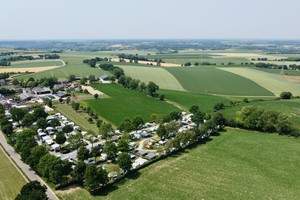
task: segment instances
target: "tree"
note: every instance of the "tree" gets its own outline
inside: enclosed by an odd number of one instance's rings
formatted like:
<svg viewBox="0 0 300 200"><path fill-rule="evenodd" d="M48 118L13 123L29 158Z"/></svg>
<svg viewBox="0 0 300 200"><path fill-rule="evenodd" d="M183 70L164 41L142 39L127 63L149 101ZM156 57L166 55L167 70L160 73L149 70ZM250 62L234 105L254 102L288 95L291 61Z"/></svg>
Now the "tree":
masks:
<svg viewBox="0 0 300 200"><path fill-rule="evenodd" d="M165 99L165 95L164 94L160 94L159 99L162 101L166 100Z"/></svg>
<svg viewBox="0 0 300 200"><path fill-rule="evenodd" d="M87 189L91 192L92 192L100 188L100 187L108 182L107 173L104 169L100 168L98 168L94 165L90 165L86 167L84 178L85 182L84 184Z"/></svg>
<svg viewBox="0 0 300 200"><path fill-rule="evenodd" d="M81 105L77 102L72 101L71 105L74 110L77 111L79 110L80 106Z"/></svg>
<svg viewBox="0 0 300 200"><path fill-rule="evenodd" d="M125 152L129 152L129 144L127 139L122 137L118 142L117 147L118 151Z"/></svg>
<svg viewBox="0 0 300 200"><path fill-rule="evenodd" d="M47 190L46 186L42 186L38 181L33 181L24 185L21 190L19 194L17 195L16 200L48 200L48 198L46 194L46 190Z"/></svg>
<svg viewBox="0 0 300 200"><path fill-rule="evenodd" d="M171 120L175 120L176 121L181 119L182 117L182 113L179 111L174 111L170 113L170 118Z"/></svg>
<svg viewBox="0 0 300 200"><path fill-rule="evenodd" d="M86 146L81 145L78 150L77 156L78 160L83 161L89 158L89 154L90 154L89 150L86 148L84 147Z"/></svg>
<svg viewBox="0 0 300 200"><path fill-rule="evenodd" d="M225 105L222 103L218 103L214 105L214 110L215 112L220 110L224 109Z"/></svg>
<svg viewBox="0 0 300 200"><path fill-rule="evenodd" d="M191 120L196 124L197 128L198 128L201 123L203 123L205 114L200 111L198 111L192 115Z"/></svg>
<svg viewBox="0 0 300 200"><path fill-rule="evenodd" d="M5 135L10 136L13 132L13 127L12 123L8 122L9 123L2 125L1 123L1 129Z"/></svg>
<svg viewBox="0 0 300 200"><path fill-rule="evenodd" d="M95 93L97 94L94 94L94 98L97 99L99 98L99 94Z"/></svg>
<svg viewBox="0 0 300 200"><path fill-rule="evenodd" d="M162 124L161 124L158 129L157 131L157 135L162 139L164 139L168 137L168 134L166 129L164 125Z"/></svg>
<svg viewBox="0 0 300 200"><path fill-rule="evenodd" d="M53 163L51 164L54 164L50 166L49 179L52 182L56 184L58 184L63 183L63 182L66 178L71 172L72 170L71 165L72 167L71 163L65 160L58 159Z"/></svg>
<svg viewBox="0 0 300 200"><path fill-rule="evenodd" d="M125 119L119 127L119 130L123 131L128 132L132 131L134 128L133 124L130 119Z"/></svg>
<svg viewBox="0 0 300 200"><path fill-rule="evenodd" d="M19 108L12 108L10 111L13 120L18 122L21 121L27 112L26 110Z"/></svg>
<svg viewBox="0 0 300 200"><path fill-rule="evenodd" d="M157 94L158 89L159 91L159 86L157 85L153 82L149 82L147 86L147 90L148 94L149 95L153 97L155 97Z"/></svg>
<svg viewBox="0 0 300 200"><path fill-rule="evenodd" d="M199 110L200 112L200 110L199 106L195 105L191 106L192 107L188 110L193 114L194 114L198 112Z"/></svg>
<svg viewBox="0 0 300 200"><path fill-rule="evenodd" d="M291 92L283 92L280 94L280 98L283 99L291 99L293 96Z"/></svg>
<svg viewBox="0 0 300 200"><path fill-rule="evenodd" d="M69 133L73 131L73 127L71 125L67 125L62 128L62 132L67 133Z"/></svg>
<svg viewBox="0 0 300 200"><path fill-rule="evenodd" d="M26 129L24 130L16 136L16 145L15 143L16 151L19 152L20 152L22 159L25 160L29 157L31 153L31 149L37 145L37 144L34 137L35 136L35 132L31 129Z"/></svg>
<svg viewBox="0 0 300 200"><path fill-rule="evenodd" d="M118 156L117 160L118 164L120 167L121 168L124 170L128 171L130 170L132 166L132 162L129 154L127 153L122 153Z"/></svg>
<svg viewBox="0 0 300 200"><path fill-rule="evenodd" d="M33 169L37 169L36 168L40 160L43 156L47 154L48 151L47 151L46 147L39 145L36 146L31 149L31 153L29 157L26 160L26 161Z"/></svg>
<svg viewBox="0 0 300 200"><path fill-rule="evenodd" d="M100 127L99 130L100 133L105 140L106 137L107 139L109 135L113 130L112 125L107 123L103 122Z"/></svg>
<svg viewBox="0 0 300 200"><path fill-rule="evenodd" d="M61 124L59 120L55 118L53 119L51 119L49 123L50 126L53 127L60 126Z"/></svg>
<svg viewBox="0 0 300 200"><path fill-rule="evenodd" d="M34 116L32 116L34 115L30 113L26 113L23 118L22 123L22 125L28 127L32 125L32 124L35 120Z"/></svg>
<svg viewBox="0 0 300 200"><path fill-rule="evenodd" d="M215 113L212 118L211 120L217 125L222 126L220 127L224 127L226 123L226 120L222 114L218 112L219 113Z"/></svg>
<svg viewBox="0 0 300 200"><path fill-rule="evenodd" d="M132 122L133 128L135 129L139 129L144 123L144 122L143 118L139 117L135 117Z"/></svg>
<svg viewBox="0 0 300 200"><path fill-rule="evenodd" d="M116 145L112 142L111 141L107 141L105 144L103 150L105 154L106 152L108 159L113 160L116 158L117 153L117 149Z"/></svg>
<svg viewBox="0 0 300 200"><path fill-rule="evenodd" d="M79 161L75 166L74 171L73 169L72 177L76 180L78 184L82 185L84 180L85 171L86 169L86 165L83 161Z"/></svg>
<svg viewBox="0 0 300 200"><path fill-rule="evenodd" d="M52 169L52 167L59 158L48 153L41 157L41 158L37 166L37 170L39 173L40 174L44 177L48 179L50 177L50 173Z"/></svg>
<svg viewBox="0 0 300 200"><path fill-rule="evenodd" d="M46 118L48 115L45 111L43 107L39 106L37 107L33 110L33 115L36 120L42 118Z"/></svg>
<svg viewBox="0 0 300 200"><path fill-rule="evenodd" d="M66 142L66 138L64 133L62 132L58 132L56 135L55 142L56 140L56 143L61 145L65 143Z"/></svg>

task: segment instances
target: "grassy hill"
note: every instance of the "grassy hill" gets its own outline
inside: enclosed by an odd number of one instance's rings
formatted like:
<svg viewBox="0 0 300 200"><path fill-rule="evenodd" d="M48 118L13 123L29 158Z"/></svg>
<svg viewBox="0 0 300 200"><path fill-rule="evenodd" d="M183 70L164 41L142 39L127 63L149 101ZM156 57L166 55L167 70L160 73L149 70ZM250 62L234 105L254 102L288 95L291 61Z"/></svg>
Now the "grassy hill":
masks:
<svg viewBox="0 0 300 200"><path fill-rule="evenodd" d="M298 170L300 166L300 140L294 138L281 136L273 134L266 134L235 129L230 129L216 138L204 145L200 145L179 155L174 156L156 163L142 170L135 177L126 180L120 183L106 195L93 197L88 194L85 190L79 189L73 189L73 191L60 192L59 195L64 200L85 200L124 199L128 200L139 199L162 199L166 200L205 199L207 200L218 199L230 200L235 199L284 199L295 200L299 198L300 194L300 171Z"/></svg>
<svg viewBox="0 0 300 200"><path fill-rule="evenodd" d="M198 66L200 67L170 68L166 69L174 75L184 88L189 91L198 93L220 94L225 95L248 96L272 96L273 94L269 91L250 80L235 74L221 70L215 67L209 66Z"/></svg>
<svg viewBox="0 0 300 200"><path fill-rule="evenodd" d="M116 125L120 125L124 119L129 118L133 118L139 116L146 120L150 120L151 114L163 115L168 114L173 111L179 109L172 105L154 98L147 96L144 94L139 92L126 89L121 86L116 84L104 85L96 84L95 88L109 96L111 98L97 99L99 100L93 99L84 101L84 103L91 107L97 114Z"/></svg>
<svg viewBox="0 0 300 200"><path fill-rule="evenodd" d="M6 156L4 151L3 151L1 147L0 148L0 199L3 200L14 200L17 195L20 191L22 187L26 182L24 178L23 177Z"/></svg>

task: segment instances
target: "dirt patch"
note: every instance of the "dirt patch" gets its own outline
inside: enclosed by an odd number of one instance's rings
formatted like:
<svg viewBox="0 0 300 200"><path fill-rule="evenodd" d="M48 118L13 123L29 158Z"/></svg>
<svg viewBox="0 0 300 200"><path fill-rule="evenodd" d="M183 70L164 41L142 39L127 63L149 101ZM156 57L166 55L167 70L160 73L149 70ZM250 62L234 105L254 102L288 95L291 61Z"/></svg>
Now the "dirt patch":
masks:
<svg viewBox="0 0 300 200"><path fill-rule="evenodd" d="M50 66L46 67L35 67L27 68L29 67L19 68L9 68L5 67L1 68L0 66L0 73L10 73L8 72L17 73L22 73L29 72L33 73L45 71L54 69L59 67L61 66Z"/></svg>

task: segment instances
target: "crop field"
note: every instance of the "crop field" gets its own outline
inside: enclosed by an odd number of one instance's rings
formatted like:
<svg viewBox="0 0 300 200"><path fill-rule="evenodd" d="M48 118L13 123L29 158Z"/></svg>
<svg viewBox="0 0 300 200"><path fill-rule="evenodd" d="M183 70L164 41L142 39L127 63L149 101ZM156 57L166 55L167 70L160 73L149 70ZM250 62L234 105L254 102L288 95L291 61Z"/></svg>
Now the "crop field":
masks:
<svg viewBox="0 0 300 200"><path fill-rule="evenodd" d="M99 115L108 121L112 122L113 124L118 126L122 123L124 119L129 118L131 119L138 116L142 117L145 120L149 120L152 114L156 114L160 116L166 114L179 109L172 105L162 101L147 96L139 92L126 89L121 86L114 84L106 85L100 84L96 84L95 88L109 96L111 98L98 99L94 99L83 101L83 103L89 106Z"/></svg>
<svg viewBox="0 0 300 200"><path fill-rule="evenodd" d="M45 77L56 77L59 79L66 79L71 75L73 75L83 77L91 75L100 76L106 74L110 75L109 74L109 73L97 68L91 68L91 67L87 65L82 63L83 60L90 57L89 55L85 56L86 55L79 55L81 54L77 55L62 56L62 60L64 60L66 64L66 66L57 68L52 70L49 70L33 74L19 76L19 79L25 79L31 77L38 79Z"/></svg>
<svg viewBox="0 0 300 200"><path fill-rule="evenodd" d="M175 91L167 90L162 90L161 93L165 95L167 100L174 102L186 110L188 110L191 106L195 105L199 106L201 111L206 112L212 112L213 108L216 103L223 103L225 104L229 102L227 98L219 96L209 95L203 94L199 94L188 92Z"/></svg>
<svg viewBox="0 0 300 200"><path fill-rule="evenodd" d="M224 95L249 96L270 96L274 95L271 92L252 81L248 79L232 73L221 70L219 68L208 66L198 66L200 67L170 68L166 69L174 75L179 82L180 82L185 90L197 93L219 94Z"/></svg>
<svg viewBox="0 0 300 200"><path fill-rule="evenodd" d="M1 147L0 148L0 199L3 200L14 200L17 195L20 191L22 187L26 182L26 181L20 173L13 165L7 157L6 157L5 153Z"/></svg>
<svg viewBox="0 0 300 200"><path fill-rule="evenodd" d="M60 104L55 104L55 110L61 113L62 113L68 118L74 122L78 125L84 130L90 130L96 132L98 132L98 129L95 123L92 123L88 122L89 115L85 113L81 112L76 112L70 105L64 104L62 104L58 103Z"/></svg>
<svg viewBox="0 0 300 200"><path fill-rule="evenodd" d="M299 199L300 193L300 173L299 169L300 165L300 140L294 138L265 133L253 132L236 129L228 129L228 131L221 134L206 144L198 146L183 153L158 162L143 169L135 177L127 179L120 183L106 195L93 197L86 191L82 189L72 189L68 191L58 193L62 200L105 200L124 199L128 200L141 199L151 199L178 200L191 199L195 200L202 199L222 199L226 200L239 199L255 200L258 199L284 199L295 200Z"/></svg>
<svg viewBox="0 0 300 200"><path fill-rule="evenodd" d="M147 83L151 81L152 81L157 84L160 88L164 89L175 90L183 91L184 89L183 88L176 78L166 70L162 68L154 67L145 67L135 66L121 65L117 65L120 67L125 71L125 74L133 78L138 79L142 81Z"/></svg>
<svg viewBox="0 0 300 200"><path fill-rule="evenodd" d="M237 74L238 75L242 76L251 80L255 82L259 85L267 89L272 92L276 95L280 95L281 92L285 91L289 91L293 93L295 95L300 95L300 84L293 81L290 81L286 79L282 76L277 74L274 74L257 70L250 68L231 68L225 67L227 68L221 68L222 70Z"/></svg>
<svg viewBox="0 0 300 200"><path fill-rule="evenodd" d="M291 100L281 100L261 101L254 101L249 103L245 103L241 105L236 106L227 108L223 111L223 114L228 118L234 118L236 114L237 111L241 110L242 107L247 106L256 106L267 110L271 110L283 113L290 117L290 119L294 127L300 130L300 100L298 99L295 99Z"/></svg>
<svg viewBox="0 0 300 200"><path fill-rule="evenodd" d="M296 70L288 70L276 69L260 68L255 68L255 69L266 72L271 73L283 75L294 76L300 76L300 71Z"/></svg>
<svg viewBox="0 0 300 200"><path fill-rule="evenodd" d="M59 60L36 60L32 61L22 61L14 62L10 65L12 66L7 66L12 68L15 67L19 68L18 67L24 68L27 67L29 68L34 67L45 67L58 66L62 66L63 64L63 62Z"/></svg>

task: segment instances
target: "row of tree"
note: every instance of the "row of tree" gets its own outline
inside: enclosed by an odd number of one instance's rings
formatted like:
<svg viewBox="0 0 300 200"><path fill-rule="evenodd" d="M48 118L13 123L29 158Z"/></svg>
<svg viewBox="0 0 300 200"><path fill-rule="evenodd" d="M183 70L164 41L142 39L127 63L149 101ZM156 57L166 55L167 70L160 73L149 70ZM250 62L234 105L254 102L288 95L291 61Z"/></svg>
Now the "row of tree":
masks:
<svg viewBox="0 0 300 200"><path fill-rule="evenodd" d="M46 77L39 79L35 79L32 77L31 77L26 80L20 80L14 79L12 83L15 85L19 85L26 88L31 88L39 86L46 87L54 88L53 87L54 85L58 83L58 79L55 77Z"/></svg>

